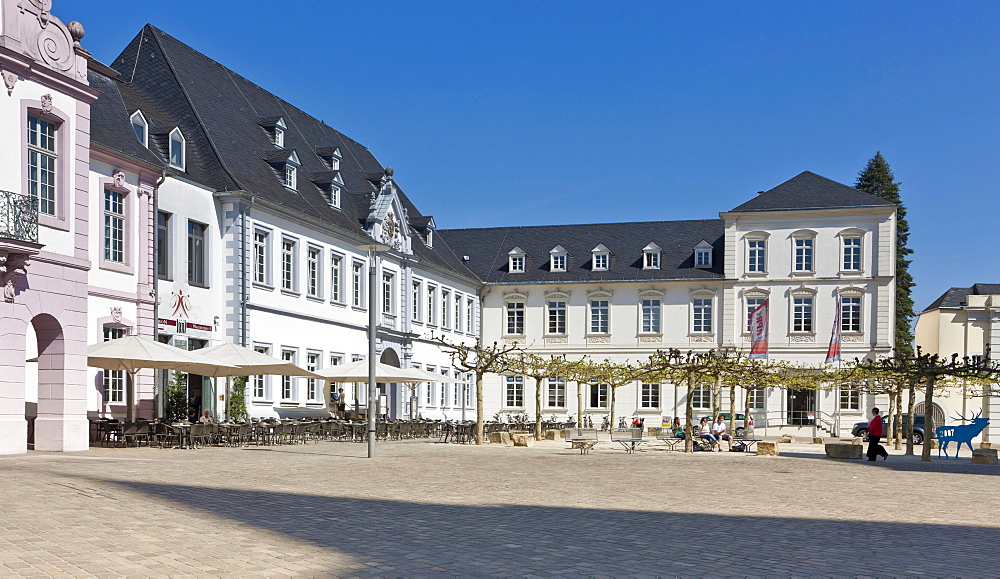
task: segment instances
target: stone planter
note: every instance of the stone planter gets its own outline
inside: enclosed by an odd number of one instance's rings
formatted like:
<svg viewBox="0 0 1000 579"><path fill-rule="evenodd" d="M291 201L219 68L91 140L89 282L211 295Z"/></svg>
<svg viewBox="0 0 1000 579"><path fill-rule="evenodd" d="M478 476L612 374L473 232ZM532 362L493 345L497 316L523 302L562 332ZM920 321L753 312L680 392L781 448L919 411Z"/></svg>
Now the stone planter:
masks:
<svg viewBox="0 0 1000 579"><path fill-rule="evenodd" d="M779 456L778 443L776 442L764 442L762 441L757 443L757 452L758 456Z"/></svg>
<svg viewBox="0 0 1000 579"><path fill-rule="evenodd" d="M996 449L973 449L971 464L977 464L998 465L998 454Z"/></svg>
<svg viewBox="0 0 1000 579"><path fill-rule="evenodd" d="M795 442L795 437L791 435L785 434L786 435L782 435L782 437L779 442L781 443L788 444L794 444Z"/></svg>
<svg viewBox="0 0 1000 579"><path fill-rule="evenodd" d="M516 447L533 447L535 443L534 436L529 434L518 433L513 435L513 445Z"/></svg>
<svg viewBox="0 0 1000 579"><path fill-rule="evenodd" d="M813 444L823 444L825 443L825 439L821 437L814 437L812 440Z"/></svg>
<svg viewBox="0 0 1000 579"><path fill-rule="evenodd" d="M991 442L980 442L979 444L979 448L982 449L991 449Z"/></svg>
<svg viewBox="0 0 1000 579"><path fill-rule="evenodd" d="M489 436L489 442L492 443L508 445L512 444L510 433L506 432L491 432Z"/></svg>
<svg viewBox="0 0 1000 579"><path fill-rule="evenodd" d="M545 440L562 440L564 437L564 430L547 430L545 433Z"/></svg>
<svg viewBox="0 0 1000 579"><path fill-rule="evenodd" d="M827 458L842 459L862 459L862 446L854 444L836 443L828 443L824 445Z"/></svg>

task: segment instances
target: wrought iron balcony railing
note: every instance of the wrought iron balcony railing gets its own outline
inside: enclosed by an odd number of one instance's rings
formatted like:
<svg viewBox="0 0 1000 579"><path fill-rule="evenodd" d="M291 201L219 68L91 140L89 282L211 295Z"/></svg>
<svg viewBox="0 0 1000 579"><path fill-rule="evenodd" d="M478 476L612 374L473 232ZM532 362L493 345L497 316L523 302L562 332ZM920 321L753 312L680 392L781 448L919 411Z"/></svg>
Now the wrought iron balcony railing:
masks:
<svg viewBox="0 0 1000 579"><path fill-rule="evenodd" d="M5 238L34 243L38 243L38 217L37 200L32 197L18 193L7 191L0 191L0 238Z"/></svg>

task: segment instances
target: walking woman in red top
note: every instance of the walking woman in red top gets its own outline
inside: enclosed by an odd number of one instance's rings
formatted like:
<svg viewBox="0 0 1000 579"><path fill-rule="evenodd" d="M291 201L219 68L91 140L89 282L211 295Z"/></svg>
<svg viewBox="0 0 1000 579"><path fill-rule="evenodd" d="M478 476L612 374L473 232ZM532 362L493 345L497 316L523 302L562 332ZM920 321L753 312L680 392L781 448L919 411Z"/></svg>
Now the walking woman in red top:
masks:
<svg viewBox="0 0 1000 579"><path fill-rule="evenodd" d="M883 420L879 413L880 409L876 407L872 409L872 418L868 426L868 436L869 444L867 452L868 461L876 461L876 456L882 456L884 461L887 458L888 454L885 448L879 443L879 439L883 436Z"/></svg>

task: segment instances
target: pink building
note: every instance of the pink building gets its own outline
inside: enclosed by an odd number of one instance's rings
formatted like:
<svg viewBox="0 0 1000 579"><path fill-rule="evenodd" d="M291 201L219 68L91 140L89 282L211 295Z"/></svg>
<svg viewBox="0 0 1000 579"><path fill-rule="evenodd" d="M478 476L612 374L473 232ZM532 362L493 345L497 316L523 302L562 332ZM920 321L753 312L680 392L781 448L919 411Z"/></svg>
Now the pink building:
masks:
<svg viewBox="0 0 1000 579"><path fill-rule="evenodd" d="M162 164L157 156L137 144L110 69L92 61L79 42L85 32L78 22L64 23L50 12L51 2L40 0L0 0L0 75L5 83L0 94L0 229L0 435L0 454L24 453L31 443L36 450L59 451L86 450L89 443L88 410L123 412L125 406L96 399L106 380L103 371L86 368L86 345L122 332L152 336L153 305L152 282L153 195ZM138 390L152 415L152 374L139 376Z"/></svg>

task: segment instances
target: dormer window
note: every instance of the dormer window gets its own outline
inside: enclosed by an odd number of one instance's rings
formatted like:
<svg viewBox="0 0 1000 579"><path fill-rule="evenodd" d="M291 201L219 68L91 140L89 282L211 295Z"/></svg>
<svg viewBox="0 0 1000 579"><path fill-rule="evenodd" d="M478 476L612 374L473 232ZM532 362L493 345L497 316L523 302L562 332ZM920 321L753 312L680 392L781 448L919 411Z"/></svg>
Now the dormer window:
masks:
<svg viewBox="0 0 1000 579"><path fill-rule="evenodd" d="M592 250L592 269L595 271L605 271L609 269L610 252L607 247L602 244L600 244Z"/></svg>
<svg viewBox="0 0 1000 579"><path fill-rule="evenodd" d="M169 162L172 167L181 170L185 170L185 153L186 141L179 128L174 128L169 135Z"/></svg>
<svg viewBox="0 0 1000 579"><path fill-rule="evenodd" d="M141 112L137 110L131 117L131 122L133 130L138 141L143 144L144 147L148 147L148 123Z"/></svg>
<svg viewBox="0 0 1000 579"><path fill-rule="evenodd" d="M695 268L712 268L712 260L713 246L704 240L694 247L694 264Z"/></svg>
<svg viewBox="0 0 1000 579"><path fill-rule="evenodd" d="M660 267L661 248L655 243L652 242L643 248L644 255L643 256L643 269L659 269Z"/></svg>
<svg viewBox="0 0 1000 579"><path fill-rule="evenodd" d="M297 175L297 170L295 166L287 162L284 168L284 175L283 182L284 186L294 190L296 189Z"/></svg>
<svg viewBox="0 0 1000 579"><path fill-rule="evenodd" d="M565 272L567 269L567 251L560 245L553 248L550 252L550 271L555 272Z"/></svg>
<svg viewBox="0 0 1000 579"><path fill-rule="evenodd" d="M526 254L521 248L516 247L509 252L508 251L509 261L509 273L524 273L525 271Z"/></svg>
<svg viewBox="0 0 1000 579"><path fill-rule="evenodd" d="M265 152L263 156L265 161L269 163L276 174L276 176L283 186L293 190L297 190L298 169L300 168L301 164L295 150L273 150L275 151Z"/></svg>
<svg viewBox="0 0 1000 579"><path fill-rule="evenodd" d="M257 124L263 128L267 134L269 139L276 148L284 148L285 144L284 134L287 128L282 117L267 117L258 119Z"/></svg>
<svg viewBox="0 0 1000 579"><path fill-rule="evenodd" d="M336 171L340 171L340 162L342 157L341 152L339 147L322 147L317 150L317 154L329 170Z"/></svg>

